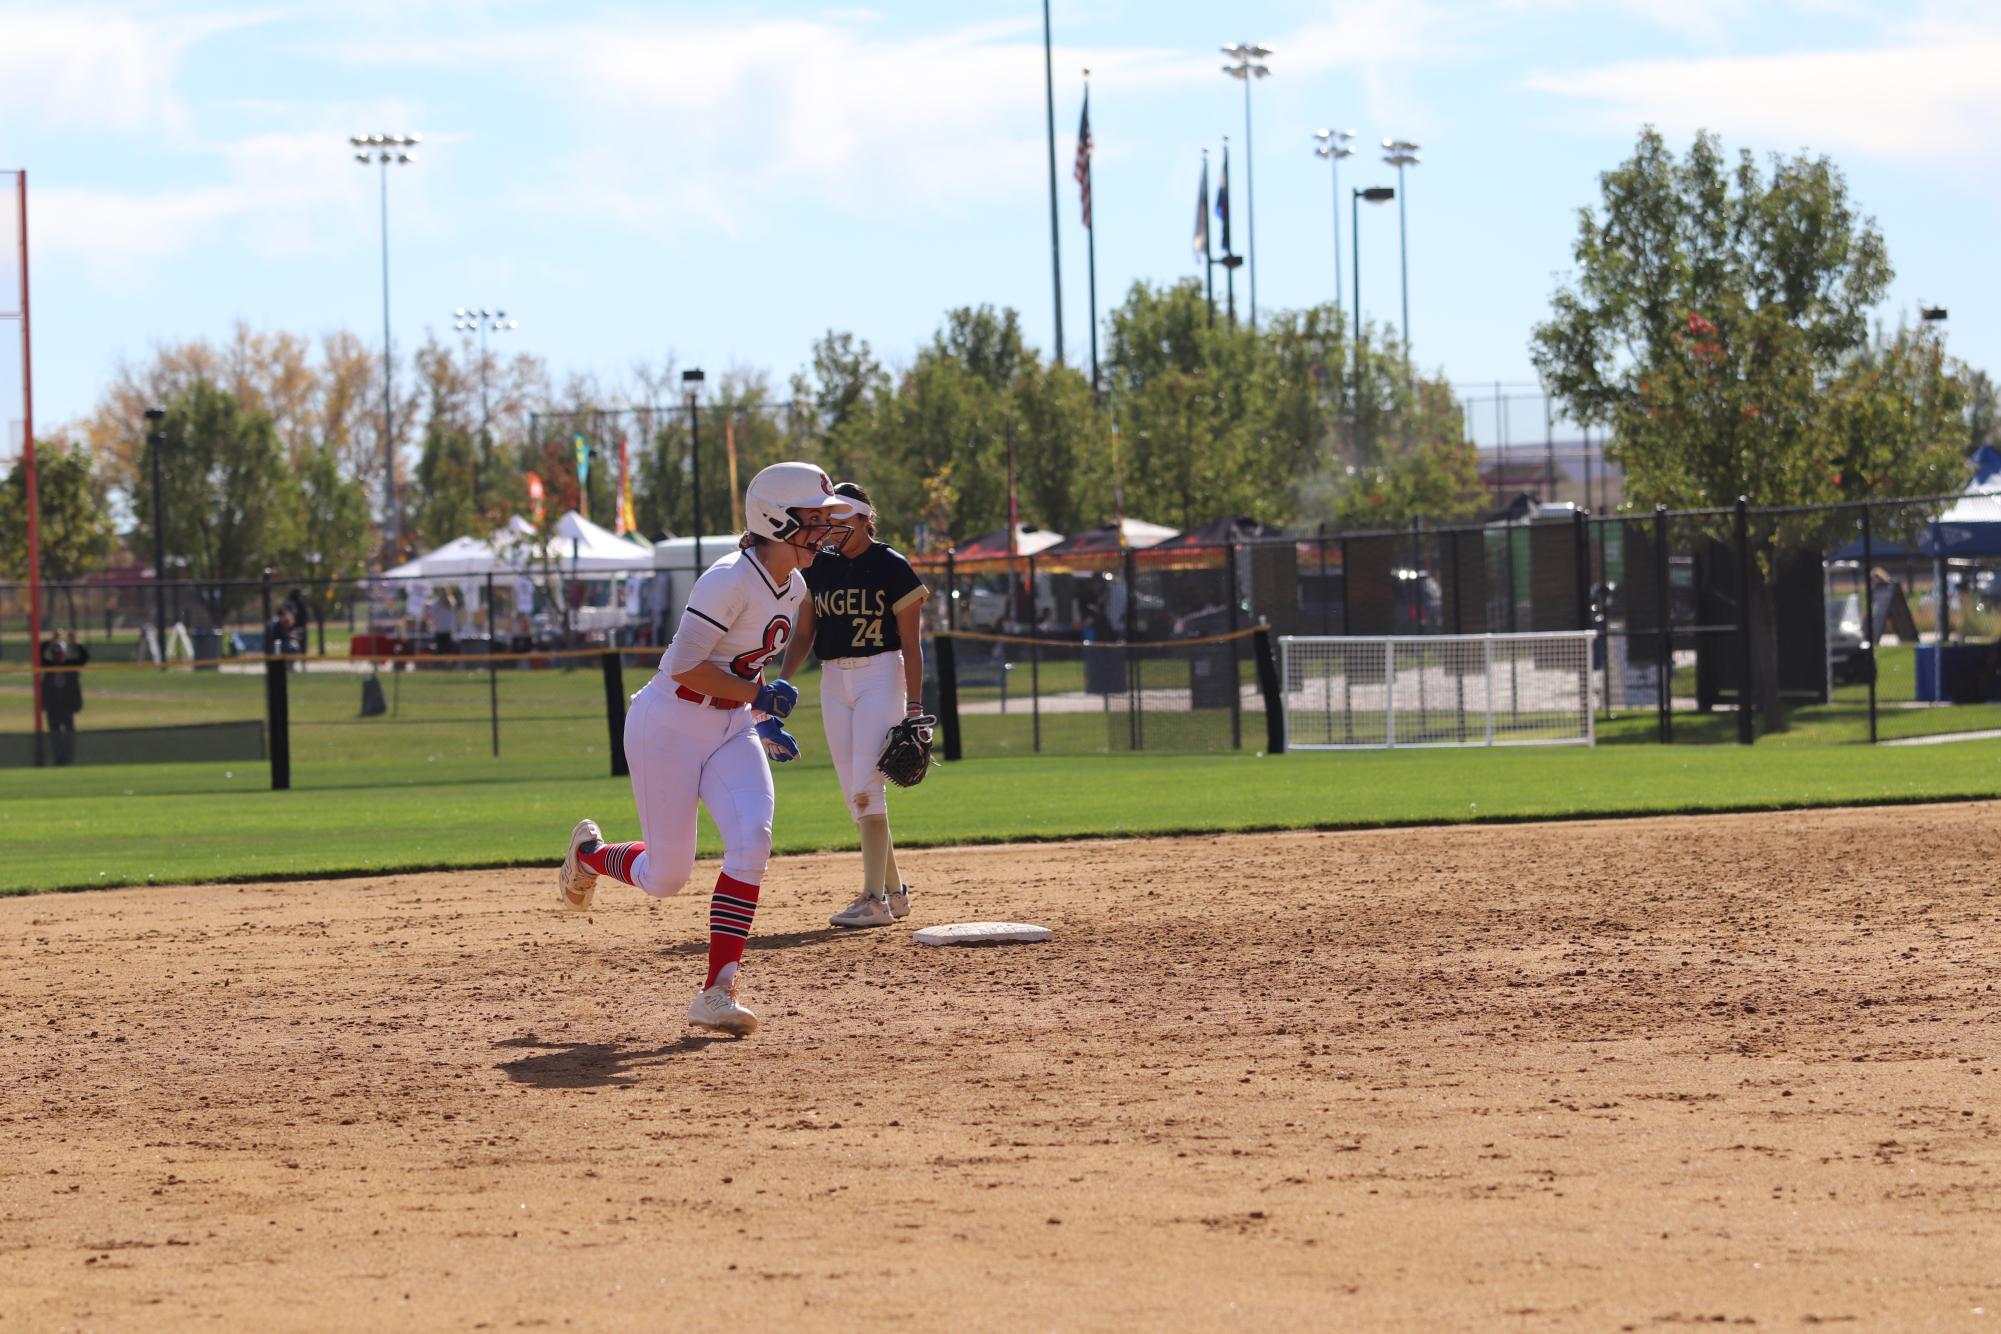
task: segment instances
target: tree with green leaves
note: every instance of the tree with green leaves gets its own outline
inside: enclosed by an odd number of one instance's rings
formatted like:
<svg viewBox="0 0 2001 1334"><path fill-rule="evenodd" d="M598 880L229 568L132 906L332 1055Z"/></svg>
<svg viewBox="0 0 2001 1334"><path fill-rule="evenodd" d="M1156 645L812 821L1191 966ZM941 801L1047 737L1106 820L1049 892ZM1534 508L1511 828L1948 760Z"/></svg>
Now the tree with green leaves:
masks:
<svg viewBox="0 0 2001 1334"><path fill-rule="evenodd" d="M154 524L160 524L166 553L185 562L186 577L199 581L254 580L296 540L297 492L271 417L266 413L245 410L231 393L199 380L168 402L162 434L162 513L156 514L151 486L136 487L133 497L139 523L139 549L151 550ZM248 597L242 589L220 590L205 602L218 626Z"/></svg>
<svg viewBox="0 0 2001 1334"><path fill-rule="evenodd" d="M117 539L103 481L90 450L81 445L45 440L37 447L37 499L41 578L50 584L77 580L99 568L116 551ZM0 577L24 581L28 572L25 456L17 460L0 489ZM64 591L70 621L77 619L73 590Z"/></svg>
<svg viewBox="0 0 2001 1334"><path fill-rule="evenodd" d="M56 583L78 579L98 569L116 550L116 535L107 501L105 484L98 475L92 455L84 446L44 440L37 447L37 489L41 577ZM17 581L27 578L26 457L16 460L0 493L0 575Z"/></svg>
<svg viewBox="0 0 2001 1334"><path fill-rule="evenodd" d="M1553 392L1579 421L1611 427L1608 455L1624 467L1629 505L1720 509L1743 495L1758 506L1791 506L1956 490L1963 479L1964 393L1934 333L1905 329L1872 341L1869 322L1892 277L1888 255L1873 222L1856 213L1839 170L1824 156L1774 157L1765 169L1746 151L1731 164L1715 136L1701 133L1679 159L1651 127L1641 133L1632 158L1601 177L1601 206L1580 211L1574 282L1560 288L1532 340L1532 355ZM1754 527L1751 614L1756 698L1769 730L1785 725L1777 685L1773 571L1781 552L1822 540L1826 526L1819 516L1761 516Z"/></svg>
<svg viewBox="0 0 2001 1334"><path fill-rule="evenodd" d="M366 489L361 481L343 470L337 450L329 444L308 451L299 464L296 480L296 519L287 536L280 563L286 573L312 581L302 591L319 624L321 647L324 651L325 620L352 592L334 581L353 580L367 573L375 543Z"/></svg>
<svg viewBox="0 0 2001 1334"><path fill-rule="evenodd" d="M1272 523L1317 524L1331 519L1367 527L1400 526L1414 518L1453 519L1475 511L1480 503L1476 461L1447 383L1415 374L1401 346L1378 338L1372 328L1357 346L1333 306L1276 313L1259 332L1210 326L1203 291L1192 279L1164 288L1137 283L1111 318L1112 404L1126 449L1125 491L1130 511L1189 528L1229 513Z"/></svg>

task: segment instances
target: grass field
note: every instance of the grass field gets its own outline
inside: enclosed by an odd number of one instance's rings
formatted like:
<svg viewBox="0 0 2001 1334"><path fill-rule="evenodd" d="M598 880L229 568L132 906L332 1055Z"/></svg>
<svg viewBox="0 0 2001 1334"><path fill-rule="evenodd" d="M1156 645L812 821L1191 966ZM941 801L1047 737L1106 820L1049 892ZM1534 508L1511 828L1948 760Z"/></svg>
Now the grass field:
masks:
<svg viewBox="0 0 2001 1334"><path fill-rule="evenodd" d="M291 676L293 791L272 794L262 761L0 770L0 893L128 884L531 864L550 860L574 819L591 813L618 836L636 832L627 782L609 777L601 675L591 666L576 671L410 672L383 676L391 714L359 719L360 676L340 671ZM1245 715L1243 752L1196 750L1228 736L1226 711L1147 717L1148 753L1034 753L1027 712L967 717L969 760L892 799L900 841L913 846L1169 832L1348 827L1977 798L2001 794L2001 741L1871 750L1852 687L1835 704L1796 712L1793 728L1747 749L1727 744L1656 746L1651 712L1601 721L1599 748L1262 754L1263 716ZM257 673L109 672L91 674L85 729L261 718L264 682ZM786 853L854 846L824 750L812 682L791 725L807 747L806 759L779 771L778 847ZM2001 726L2001 705L1944 709L1884 709L1882 735ZM1045 750L1099 752L1125 732L1121 721L1089 713L1043 717ZM1676 715L1679 742L1734 741L1735 715ZM1907 690L1909 655L1885 654L1884 697ZM501 702L500 758L492 756L489 691Z"/></svg>

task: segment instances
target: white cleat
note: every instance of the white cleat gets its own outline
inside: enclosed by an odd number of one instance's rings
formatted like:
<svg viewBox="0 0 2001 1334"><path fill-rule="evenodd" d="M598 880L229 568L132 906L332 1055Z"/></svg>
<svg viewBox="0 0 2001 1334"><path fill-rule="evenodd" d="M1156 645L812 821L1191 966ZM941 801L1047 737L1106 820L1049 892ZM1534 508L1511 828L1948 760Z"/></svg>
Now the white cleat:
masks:
<svg viewBox="0 0 2001 1334"><path fill-rule="evenodd" d="M694 1026L739 1037L749 1036L757 1029L759 1021L755 1013L736 1000L736 981L733 976L728 983L719 983L699 992L689 1008L688 1021Z"/></svg>
<svg viewBox="0 0 2001 1334"><path fill-rule="evenodd" d="M900 921L908 916L910 911L910 892L908 884L904 884L887 895L887 905L893 918Z"/></svg>
<svg viewBox="0 0 2001 1334"><path fill-rule="evenodd" d="M875 927L892 925L896 919L888 903L865 892L846 908L828 918L831 924L838 927L853 928Z"/></svg>
<svg viewBox="0 0 2001 1334"><path fill-rule="evenodd" d="M559 899L565 909L578 912L589 911L599 876L579 861L579 852L602 841L601 832L594 820L586 818L574 827L567 854L559 873Z"/></svg>

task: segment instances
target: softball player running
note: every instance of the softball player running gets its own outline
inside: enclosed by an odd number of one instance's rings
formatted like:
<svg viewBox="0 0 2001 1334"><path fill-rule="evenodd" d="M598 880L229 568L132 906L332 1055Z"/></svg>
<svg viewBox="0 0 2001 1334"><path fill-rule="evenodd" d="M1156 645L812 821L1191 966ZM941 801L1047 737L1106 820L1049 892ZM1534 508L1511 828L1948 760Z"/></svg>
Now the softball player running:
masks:
<svg viewBox="0 0 2001 1334"><path fill-rule="evenodd" d="M746 497L747 530L737 550L721 558L699 577L657 675L633 697L623 733L642 841L607 844L593 819L577 823L558 878L561 902L572 911L589 910L598 876L609 875L659 898L678 893L692 873L696 849L697 803L706 806L724 842L723 866L712 896L707 976L687 1016L696 1026L743 1036L755 1031L758 1017L737 999L739 969L771 850L775 792L769 764L797 758L799 745L781 726L797 699L797 690L783 678L765 684L762 671L782 655L792 637L805 593L804 572L819 553L838 550L859 526L853 504L834 495L827 474L811 463L789 462L766 467L751 480Z"/></svg>
<svg viewBox="0 0 2001 1334"><path fill-rule="evenodd" d="M909 914L909 893L897 867L885 802L885 778L876 766L890 729L904 717L923 713L920 611L928 590L904 557L876 538L876 524L866 491L854 482L842 482L834 492L856 502L860 518L836 554L819 557L805 575L811 596L802 607L798 634L785 651L783 675L795 674L810 649L822 664L821 702L826 737L845 800L858 827L862 851L862 881L856 901L828 919L837 927L887 926Z"/></svg>

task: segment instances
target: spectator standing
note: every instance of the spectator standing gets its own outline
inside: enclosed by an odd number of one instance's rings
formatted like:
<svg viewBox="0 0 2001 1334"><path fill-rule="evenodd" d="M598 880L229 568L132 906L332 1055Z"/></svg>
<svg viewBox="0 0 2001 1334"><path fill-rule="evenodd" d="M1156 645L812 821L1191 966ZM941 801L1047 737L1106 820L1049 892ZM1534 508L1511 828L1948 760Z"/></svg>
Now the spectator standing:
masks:
<svg viewBox="0 0 2001 1334"><path fill-rule="evenodd" d="M69 629L58 629L54 637L41 647L40 660L44 673L42 680L42 702L45 719L50 733L55 765L62 766L73 764L75 756L75 716L84 708L80 669L89 662L90 654Z"/></svg>

